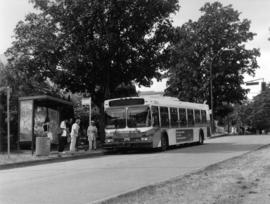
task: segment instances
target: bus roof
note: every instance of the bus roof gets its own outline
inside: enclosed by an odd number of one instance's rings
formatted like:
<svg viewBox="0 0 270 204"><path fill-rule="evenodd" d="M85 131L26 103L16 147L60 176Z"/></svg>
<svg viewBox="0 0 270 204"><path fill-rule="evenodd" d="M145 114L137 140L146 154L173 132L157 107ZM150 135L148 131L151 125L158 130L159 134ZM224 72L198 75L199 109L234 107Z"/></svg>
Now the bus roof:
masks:
<svg viewBox="0 0 270 204"><path fill-rule="evenodd" d="M199 109L208 110L209 108L207 104L195 103L180 101L179 99L172 97L156 95L143 95L145 96L136 97L132 97L118 98L106 100L104 103L105 107L110 107L109 104L112 101L124 100L133 99L144 99L144 105L153 105L160 106L175 107L184 108ZM133 104L136 105L140 105L138 104Z"/></svg>

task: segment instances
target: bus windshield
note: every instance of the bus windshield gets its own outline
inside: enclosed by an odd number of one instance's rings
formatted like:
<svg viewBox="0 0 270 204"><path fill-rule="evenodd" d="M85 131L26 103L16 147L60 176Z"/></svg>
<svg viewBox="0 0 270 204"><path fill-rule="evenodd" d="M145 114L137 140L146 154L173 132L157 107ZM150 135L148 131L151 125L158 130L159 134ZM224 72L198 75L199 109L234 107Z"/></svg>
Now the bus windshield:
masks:
<svg viewBox="0 0 270 204"><path fill-rule="evenodd" d="M126 126L126 112L125 108L110 108L106 110L105 115L105 121L106 129L110 129L125 128Z"/></svg>
<svg viewBox="0 0 270 204"><path fill-rule="evenodd" d="M129 107L127 111L127 123L128 127L132 128L133 127L148 127L151 125L150 120L150 110L148 106L139 106L135 107Z"/></svg>
<svg viewBox="0 0 270 204"><path fill-rule="evenodd" d="M114 129L125 128L126 126L130 128L145 127L149 127L151 124L150 112L150 108L147 106L138 106L134 107L128 107L127 110L127 117L126 114L126 109L125 107L117 108L108 108L105 113L105 121L106 129ZM127 125L126 122L126 118L127 120Z"/></svg>

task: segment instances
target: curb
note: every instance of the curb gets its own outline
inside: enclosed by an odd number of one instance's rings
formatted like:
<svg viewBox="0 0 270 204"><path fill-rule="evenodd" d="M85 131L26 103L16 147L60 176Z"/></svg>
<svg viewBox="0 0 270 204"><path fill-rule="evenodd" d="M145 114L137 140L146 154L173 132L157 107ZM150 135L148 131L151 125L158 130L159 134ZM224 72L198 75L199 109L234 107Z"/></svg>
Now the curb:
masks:
<svg viewBox="0 0 270 204"><path fill-rule="evenodd" d="M43 160L35 160L20 162L13 163L3 164L0 165L0 170L10 169L15 168L21 167L25 167L39 165L51 163L62 162L74 160L90 158L103 156L105 153L105 151L103 150L99 152L92 152L90 153L70 155L63 157L47 158Z"/></svg>
<svg viewBox="0 0 270 204"><path fill-rule="evenodd" d="M213 135L210 137L208 138L212 139L222 137L230 136L231 135L227 134L223 133L225 134Z"/></svg>

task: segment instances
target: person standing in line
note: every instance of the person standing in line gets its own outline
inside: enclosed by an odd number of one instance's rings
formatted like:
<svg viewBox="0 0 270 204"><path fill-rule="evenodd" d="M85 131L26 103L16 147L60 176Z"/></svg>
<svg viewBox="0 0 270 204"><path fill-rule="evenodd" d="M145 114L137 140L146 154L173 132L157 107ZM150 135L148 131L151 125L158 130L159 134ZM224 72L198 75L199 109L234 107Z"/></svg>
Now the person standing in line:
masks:
<svg viewBox="0 0 270 204"><path fill-rule="evenodd" d="M95 122L93 121L91 121L88 127L87 132L88 139L89 143L89 151L93 149L96 150L96 141L97 133L97 129L95 125Z"/></svg>
<svg viewBox="0 0 270 204"><path fill-rule="evenodd" d="M73 118L71 118L68 120L67 127L68 129L69 127L69 132L71 132L71 128L73 124Z"/></svg>
<svg viewBox="0 0 270 204"><path fill-rule="evenodd" d="M58 150L59 152L63 152L67 143L67 122L69 122L65 119L66 120L63 120L60 124L61 133L59 137L59 146Z"/></svg>
<svg viewBox="0 0 270 204"><path fill-rule="evenodd" d="M72 125L71 132L71 139L70 148L70 152L75 152L76 148L76 142L79 132L79 127L80 129L79 123L80 125L80 119L76 119L75 123Z"/></svg>
<svg viewBox="0 0 270 204"><path fill-rule="evenodd" d="M71 139L71 130L73 122L73 118L70 118L66 124L67 130L67 144L70 145Z"/></svg>

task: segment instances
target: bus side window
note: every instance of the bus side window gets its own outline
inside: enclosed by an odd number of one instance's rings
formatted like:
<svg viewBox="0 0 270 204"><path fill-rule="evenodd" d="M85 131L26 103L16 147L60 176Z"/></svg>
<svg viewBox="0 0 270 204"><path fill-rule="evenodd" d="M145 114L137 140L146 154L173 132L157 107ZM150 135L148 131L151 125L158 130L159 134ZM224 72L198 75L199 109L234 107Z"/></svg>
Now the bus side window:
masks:
<svg viewBox="0 0 270 204"><path fill-rule="evenodd" d="M188 126L193 126L195 122L194 119L194 111L192 109L188 109L187 111L188 119Z"/></svg>
<svg viewBox="0 0 270 204"><path fill-rule="evenodd" d="M180 108L179 111L179 121L180 119L179 123L180 121L180 126L183 127L185 127L187 125L186 110L187 109Z"/></svg>
<svg viewBox="0 0 270 204"><path fill-rule="evenodd" d="M195 110L195 122L196 124L200 124L201 122L200 110Z"/></svg>
<svg viewBox="0 0 270 204"><path fill-rule="evenodd" d="M154 127L159 127L159 114L158 107L157 106L153 106L151 107L152 113L152 122Z"/></svg>
<svg viewBox="0 0 270 204"><path fill-rule="evenodd" d="M206 112L207 111L203 110L201 111L202 121L203 124L207 123Z"/></svg>
<svg viewBox="0 0 270 204"><path fill-rule="evenodd" d="M166 107L160 107L161 124L162 127L169 127L169 117L168 108Z"/></svg>
<svg viewBox="0 0 270 204"><path fill-rule="evenodd" d="M177 125L178 119L178 117L177 108L170 108L171 123L172 128L173 127L177 127L178 123Z"/></svg>

